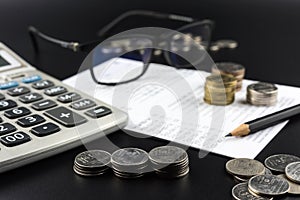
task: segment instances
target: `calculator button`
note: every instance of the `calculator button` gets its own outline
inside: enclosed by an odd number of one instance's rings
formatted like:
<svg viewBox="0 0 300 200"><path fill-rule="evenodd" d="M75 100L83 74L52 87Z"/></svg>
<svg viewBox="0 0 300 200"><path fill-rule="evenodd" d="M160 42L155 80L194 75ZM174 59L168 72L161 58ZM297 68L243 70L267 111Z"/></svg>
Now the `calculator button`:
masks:
<svg viewBox="0 0 300 200"><path fill-rule="evenodd" d="M58 122L63 125L67 127L72 127L86 122L87 121L86 118L85 118L78 114L64 107L59 107L54 109L46 111L45 114L47 116Z"/></svg>
<svg viewBox="0 0 300 200"><path fill-rule="evenodd" d="M112 111L108 108L103 106L99 106L99 107L94 108L85 112L85 114L93 118L99 118L107 115L112 113Z"/></svg>
<svg viewBox="0 0 300 200"><path fill-rule="evenodd" d="M43 99L42 95L41 95L37 93L28 93L30 94L23 95L19 97L19 100L24 103L30 103Z"/></svg>
<svg viewBox="0 0 300 200"><path fill-rule="evenodd" d="M28 84L28 83L32 83L38 81L42 79L39 75L32 75L34 76L29 76L22 79L22 82Z"/></svg>
<svg viewBox="0 0 300 200"><path fill-rule="evenodd" d="M67 89L61 86L55 86L50 88L49 88L44 91L45 94L49 96L54 96L67 92Z"/></svg>
<svg viewBox="0 0 300 200"><path fill-rule="evenodd" d="M6 97L2 94L0 94L0 100L6 99L4 98Z"/></svg>
<svg viewBox="0 0 300 200"><path fill-rule="evenodd" d="M1 136L12 132L16 131L16 127L9 123L2 123L4 124L0 124L0 134Z"/></svg>
<svg viewBox="0 0 300 200"><path fill-rule="evenodd" d="M16 132L18 133L13 133L9 135L4 136L0 138L2 144L8 147L11 147L25 143L31 140L30 136L23 132Z"/></svg>
<svg viewBox="0 0 300 200"><path fill-rule="evenodd" d="M11 119L13 119L27 115L31 113L32 112L28 109L24 107L19 107L17 108L13 108L15 109L5 111L4 114L7 117Z"/></svg>
<svg viewBox="0 0 300 200"><path fill-rule="evenodd" d="M43 80L38 82L37 82L33 84L32 83L32 87L39 90L47 88L54 86L53 82L52 82L48 80Z"/></svg>
<svg viewBox="0 0 300 200"><path fill-rule="evenodd" d="M0 103L0 111L1 111L12 108L17 106L17 103L15 101L9 100L1 100Z"/></svg>
<svg viewBox="0 0 300 200"><path fill-rule="evenodd" d="M32 128L34 129L31 129L31 133L32 133L37 136L40 137L55 133L56 132L60 131L60 130L59 126L56 125L50 122L45 124Z"/></svg>
<svg viewBox="0 0 300 200"><path fill-rule="evenodd" d="M54 101L50 100L45 100L32 104L32 108L34 108L36 110L43 110L54 107L57 105Z"/></svg>
<svg viewBox="0 0 300 200"><path fill-rule="evenodd" d="M28 127L31 126L36 125L45 121L45 119L39 115L35 114L30 116L28 116L20 119L19 118L17 122L20 126L24 127Z"/></svg>
<svg viewBox="0 0 300 200"><path fill-rule="evenodd" d="M88 99L84 99L73 103L70 105L73 109L80 110L86 109L92 107L96 105L95 102L92 101Z"/></svg>
<svg viewBox="0 0 300 200"><path fill-rule="evenodd" d="M17 96L25 94L30 92L30 91L27 87L21 86L19 87L18 87L11 89L8 90L8 94L12 96Z"/></svg>
<svg viewBox="0 0 300 200"><path fill-rule="evenodd" d="M10 81L12 82L8 82L0 84L0 89L3 90L11 88L16 87L19 85L18 82L14 81Z"/></svg>
<svg viewBox="0 0 300 200"><path fill-rule="evenodd" d="M79 100L81 97L79 94L71 92L72 93L69 93L58 96L57 100L63 103L69 103L73 101Z"/></svg>

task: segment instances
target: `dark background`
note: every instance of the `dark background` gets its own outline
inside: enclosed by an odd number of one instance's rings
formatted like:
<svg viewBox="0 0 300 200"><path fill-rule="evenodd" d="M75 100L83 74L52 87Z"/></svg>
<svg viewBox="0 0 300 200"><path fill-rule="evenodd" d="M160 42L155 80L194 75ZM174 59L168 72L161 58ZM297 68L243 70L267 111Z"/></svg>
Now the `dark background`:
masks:
<svg viewBox="0 0 300 200"><path fill-rule="evenodd" d="M32 25L49 34L70 40L86 41L96 39L96 32L104 25L123 12L133 9L146 9L192 16L200 19L209 18L216 21L216 28L214 32L213 39L231 38L237 40L241 46L236 50L224 53L217 59L234 61L244 64L247 69L247 78L291 85L300 86L299 73L299 62L300 58L298 49L300 30L299 24L300 18L300 2L295 0L187 0L183 1L175 0L111 0L107 1L83 0L0 0L0 40L10 47L33 65L59 79L63 79L76 73L85 55L84 53L75 53L41 42L41 51L39 55L34 54L27 32L28 25ZM110 174L90 179L77 176L72 172L73 158L85 148L80 147L73 150L0 175L0 199L28 199L32 200L39 199L205 199L231 199L231 188L235 184L231 177L226 174L224 166L228 159L220 156L211 154L203 159L199 159L197 150L192 149L188 151L191 162L191 172L186 178L175 180L166 180L151 176L136 180L122 180L114 177ZM300 117L295 117L264 150L257 158L262 161L270 154L279 153L292 153L300 156L299 138L300 126ZM141 147L147 150L159 145L167 143L156 139L140 139L126 135L120 131L109 136L112 141L121 146L132 146ZM133 24L135 20L144 21L135 18L123 23L123 28ZM158 21L156 26L166 26L166 21ZM300 199L296 197L287 199Z"/></svg>

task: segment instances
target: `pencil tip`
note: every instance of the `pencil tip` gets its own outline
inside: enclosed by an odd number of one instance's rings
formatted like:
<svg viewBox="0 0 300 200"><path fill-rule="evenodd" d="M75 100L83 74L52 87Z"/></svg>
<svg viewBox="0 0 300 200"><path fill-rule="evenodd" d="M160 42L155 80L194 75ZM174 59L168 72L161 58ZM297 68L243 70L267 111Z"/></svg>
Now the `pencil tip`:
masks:
<svg viewBox="0 0 300 200"><path fill-rule="evenodd" d="M233 135L230 133L226 135L224 136L226 137L231 137Z"/></svg>

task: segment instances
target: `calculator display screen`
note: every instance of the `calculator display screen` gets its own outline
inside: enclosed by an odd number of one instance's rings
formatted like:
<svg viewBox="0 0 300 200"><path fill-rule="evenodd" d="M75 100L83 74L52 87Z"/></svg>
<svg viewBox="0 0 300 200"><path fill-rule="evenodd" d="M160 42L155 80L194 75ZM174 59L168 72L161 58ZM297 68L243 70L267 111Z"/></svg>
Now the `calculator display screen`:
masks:
<svg viewBox="0 0 300 200"><path fill-rule="evenodd" d="M9 65L11 63L8 63L0 54L0 67Z"/></svg>

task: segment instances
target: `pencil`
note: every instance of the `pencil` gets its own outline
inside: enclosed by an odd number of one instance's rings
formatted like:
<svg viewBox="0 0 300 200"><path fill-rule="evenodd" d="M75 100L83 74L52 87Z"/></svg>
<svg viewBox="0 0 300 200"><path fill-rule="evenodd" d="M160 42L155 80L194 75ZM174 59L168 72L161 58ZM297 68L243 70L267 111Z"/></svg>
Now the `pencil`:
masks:
<svg viewBox="0 0 300 200"><path fill-rule="evenodd" d="M237 136L246 136L250 134L252 134L263 129L273 126L286 120L295 115L300 114L300 104L297 104L297 105L290 107L274 113L261 117L245 123L239 126L224 137Z"/></svg>

